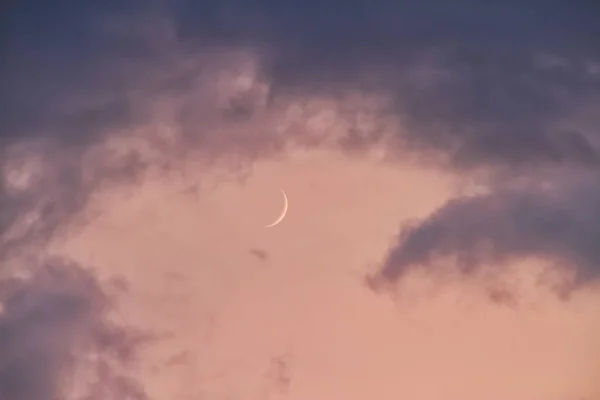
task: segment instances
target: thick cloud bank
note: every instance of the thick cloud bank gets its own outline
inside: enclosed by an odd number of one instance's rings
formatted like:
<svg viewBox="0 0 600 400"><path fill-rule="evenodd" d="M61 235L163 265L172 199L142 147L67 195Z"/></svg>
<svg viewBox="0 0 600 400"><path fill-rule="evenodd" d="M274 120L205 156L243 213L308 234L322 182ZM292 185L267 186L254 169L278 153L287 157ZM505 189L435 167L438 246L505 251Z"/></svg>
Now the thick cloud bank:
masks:
<svg viewBox="0 0 600 400"><path fill-rule="evenodd" d="M194 3L185 1L178 9L182 17L178 25L182 40L199 43L222 44L256 44L264 53L265 71L276 89L292 88L299 91L332 91L350 88L379 90L390 94L396 99L396 112L400 113L409 129L404 134L412 146L449 151L454 161L462 165L508 163L573 162L588 165L597 163L598 135L574 124L568 119L598 98L600 58L598 43L600 32L597 22L600 12L597 3L581 1L571 5L561 1L537 2L506 1L492 5L466 1L449 2L430 0L421 2L397 1L349 2L333 1L280 2L276 4L235 1Z"/></svg>

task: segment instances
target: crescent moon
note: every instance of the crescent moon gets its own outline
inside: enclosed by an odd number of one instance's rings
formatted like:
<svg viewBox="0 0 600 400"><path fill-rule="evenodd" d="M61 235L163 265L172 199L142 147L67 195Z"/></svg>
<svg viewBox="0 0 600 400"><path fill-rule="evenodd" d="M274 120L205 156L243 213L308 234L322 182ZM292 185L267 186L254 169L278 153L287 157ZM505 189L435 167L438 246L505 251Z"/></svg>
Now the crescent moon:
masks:
<svg viewBox="0 0 600 400"><path fill-rule="evenodd" d="M277 225L285 218L288 208L288 199L286 194L284 190L280 189L284 199L284 206L281 213L275 221L269 224L264 226L265 228L269 228L273 227Z"/></svg>

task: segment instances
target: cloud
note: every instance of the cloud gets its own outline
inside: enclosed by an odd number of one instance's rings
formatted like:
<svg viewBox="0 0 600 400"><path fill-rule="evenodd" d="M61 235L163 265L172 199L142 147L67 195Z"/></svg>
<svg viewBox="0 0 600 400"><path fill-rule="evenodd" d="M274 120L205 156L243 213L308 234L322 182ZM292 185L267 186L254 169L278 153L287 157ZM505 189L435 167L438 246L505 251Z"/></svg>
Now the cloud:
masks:
<svg viewBox="0 0 600 400"><path fill-rule="evenodd" d="M110 304L95 278L82 267L60 259L52 259L28 272L29 277L1 281L0 292L0 354L0 398L19 400L37 400L45 398L113 399L123 398L144 399L146 394L126 375L119 375L114 368L115 363L124 365L132 360L137 338L125 329L106 319Z"/></svg>
<svg viewBox="0 0 600 400"><path fill-rule="evenodd" d="M128 55L137 48L139 66L149 63L144 49L106 34L95 23L110 13L111 4L101 10L79 5L54 5L49 7L41 2L28 1L4 5L2 16L3 35L0 82L0 259L0 399L35 400L49 398L98 399L147 398L132 376L134 355L139 343L137 333L108 319L112 303L101 282L85 267L69 260L47 258L47 245L69 235L77 223L86 222L86 208L96 190L115 184L136 182L149 164L133 148L116 149L112 141L140 121L127 96L145 79L146 68L134 74L135 66L127 62Z"/></svg>
<svg viewBox="0 0 600 400"><path fill-rule="evenodd" d="M265 72L272 84L274 93L289 90L304 93L345 91L349 88L387 93L395 99L395 112L400 114L407 129L401 133L408 147L446 152L454 163L466 167L488 164L542 164L563 162L597 166L598 154L598 136L594 130L585 130L570 120L578 109L598 100L600 52L596 43L600 35L596 21L600 12L595 4L586 1L572 7L556 1L539 4L508 1L501 4L481 6L469 1L446 2L429 0L420 3L379 1L347 3L334 1L271 5L249 2L208 2L198 5L192 2L179 2L179 36L183 42L225 45L254 45L262 51Z"/></svg>
<svg viewBox="0 0 600 400"><path fill-rule="evenodd" d="M261 261L265 261L268 260L269 256L268 252L264 251L266 250L258 249L250 249L249 252L251 255L255 257Z"/></svg>
<svg viewBox="0 0 600 400"><path fill-rule="evenodd" d="M37 1L15 4L6 25L9 40L3 84L3 137L51 136L62 144L87 144L149 121L157 110L149 105L160 99L174 108L169 122L206 154L235 152L236 156L260 156L285 147L281 142L306 135L288 129L283 138L268 132L240 133L231 127L246 124L249 118L288 96L336 95L350 91L381 94L393 99L390 111L401 118L404 129L392 133L399 151L410 149L441 152L456 166L464 167L568 163L598 165L598 134L580 121L581 110L597 102L600 84L597 16L600 11L591 1L568 6L556 0L543 4L507 2L486 8L465 0L447 4L438 0L428 0L421 3L376 1L350 4L336 1L273 4L233 1L184 1L119 4L107 1L100 9L85 2L73 7L43 7L36 13L29 12ZM381 132L377 130L359 134L361 124L353 124L345 140L360 136L363 148L379 141ZM60 22L64 28L56 32L48 24ZM214 129L224 124L231 129Z"/></svg>
<svg viewBox="0 0 600 400"><path fill-rule="evenodd" d="M455 259L460 272L466 275L476 274L480 270L491 265L504 266L517 259L534 256L550 261L563 275L559 287L565 294L582 286L597 284L600 277L600 253L596 242L600 232L600 187L597 174L586 174L576 170L573 175L562 176L565 181L540 183L541 179L516 186L499 188L490 193L453 199L429 216L404 227L377 274L368 278L368 283L375 289L382 285L397 282L414 268L429 268L434 275L441 259Z"/></svg>

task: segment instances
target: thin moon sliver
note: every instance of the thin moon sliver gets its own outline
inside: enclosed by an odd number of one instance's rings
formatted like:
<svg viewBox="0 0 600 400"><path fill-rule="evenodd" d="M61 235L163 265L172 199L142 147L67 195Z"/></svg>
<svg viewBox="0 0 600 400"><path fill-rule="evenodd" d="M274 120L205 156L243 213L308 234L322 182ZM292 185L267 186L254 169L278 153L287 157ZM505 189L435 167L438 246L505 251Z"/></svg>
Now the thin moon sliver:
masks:
<svg viewBox="0 0 600 400"><path fill-rule="evenodd" d="M269 224L264 226L266 228L270 228L275 226L279 224L285 217L287 213L288 207L288 199L286 194L284 190L280 189L284 199L284 205L282 211L276 220Z"/></svg>

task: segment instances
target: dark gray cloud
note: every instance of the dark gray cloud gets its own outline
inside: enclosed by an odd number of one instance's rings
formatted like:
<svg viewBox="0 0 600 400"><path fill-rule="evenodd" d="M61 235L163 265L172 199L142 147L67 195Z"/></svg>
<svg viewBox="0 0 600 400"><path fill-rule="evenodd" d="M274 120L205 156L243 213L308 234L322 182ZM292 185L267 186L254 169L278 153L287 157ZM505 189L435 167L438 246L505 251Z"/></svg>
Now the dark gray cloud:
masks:
<svg viewBox="0 0 600 400"><path fill-rule="evenodd" d="M113 367L115 363L123 365L133 360L135 346L139 338L127 330L107 320L110 303L93 276L80 266L54 258L29 271L30 277L2 281L0 287L0 355L0 398L15 400L61 399L74 394L79 399L146 399L145 393L128 376L117 374Z"/></svg>

